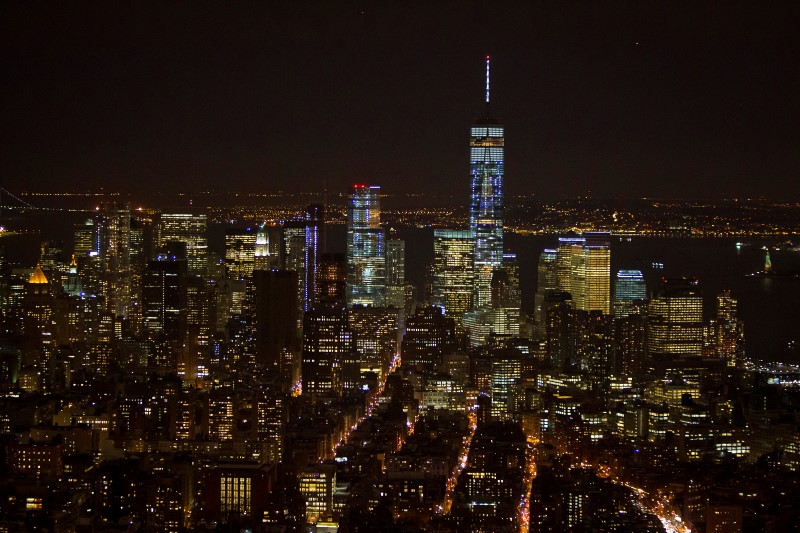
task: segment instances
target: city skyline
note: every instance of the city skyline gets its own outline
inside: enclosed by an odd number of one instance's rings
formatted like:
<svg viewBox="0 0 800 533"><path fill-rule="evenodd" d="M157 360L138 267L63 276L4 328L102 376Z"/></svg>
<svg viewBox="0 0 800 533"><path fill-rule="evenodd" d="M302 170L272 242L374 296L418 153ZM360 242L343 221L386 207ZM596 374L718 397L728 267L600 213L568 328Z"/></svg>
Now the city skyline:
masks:
<svg viewBox="0 0 800 533"><path fill-rule="evenodd" d="M515 142L507 146L510 171L506 194L561 198L578 196L745 197L794 197L798 196L796 134L798 73L790 65L800 45L781 9L763 10L747 3L721 9L710 5L600 4L591 7L501 6L488 10L478 3L443 4L414 10L357 3L291 9L285 4L239 11L201 6L191 10L142 8L119 14L111 9L3 6L7 69L3 79L10 103L0 156L11 190L34 190L156 187L165 191L232 187L247 191L328 189L342 192L353 180L379 183L389 194L406 186L434 195L448 193L464 173L464 148L458 134L478 115L483 82L474 64L489 53L493 58L497 114L514 134ZM408 152L426 164L412 164Z"/></svg>
<svg viewBox="0 0 800 533"><path fill-rule="evenodd" d="M10 62L10 94L30 89L10 106L10 123L30 119L9 144L0 141L0 164L38 176L0 185L0 531L89 531L308 533L547 533L573 531L672 533L740 533L781 530L800 514L800 381L800 200L791 198L795 168L781 181L702 180L703 170L737 169L740 177L793 163L795 131L781 130L776 86L757 85L771 103L736 112L730 104L753 89L756 77L783 71L777 61L714 104L724 79L745 67L735 49L705 49L667 62L653 50L690 38L721 44L751 10L702 6L486 4L374 5L358 4L160 7L46 9L0 6L15 23L29 14L60 29ZM580 79L585 94L566 87L550 104L528 70L541 52ZM653 113L646 107L684 92L687 74L723 57L733 69L712 72L682 101ZM66 193L89 183L67 177L88 165L104 172L99 192ZM670 200L640 197L638 188L655 188L724 199ZM748 58L771 50L757 18L750 18ZM431 57L412 57L432 42L445 67L431 71ZM668 62L680 75L669 81L641 74L664 73ZM760 190L757 198L730 198L752 184ZM547 190L567 194L579 191L569 200L543 200ZM21 24L2 36L15 43L27 27ZM786 149L766 166L765 147ZM257 76L285 67L266 87ZM53 74L44 90L30 75ZM88 53L98 41L124 45ZM482 108L469 123L461 119L478 102ZM568 58L576 52L587 61L577 70ZM662 169L655 145L671 153ZM566 108L574 120L549 122ZM558 144L575 158L553 158ZM322 65L343 49L356 52ZM483 96L472 90L479 71ZM525 47L551 42L563 48Z"/></svg>

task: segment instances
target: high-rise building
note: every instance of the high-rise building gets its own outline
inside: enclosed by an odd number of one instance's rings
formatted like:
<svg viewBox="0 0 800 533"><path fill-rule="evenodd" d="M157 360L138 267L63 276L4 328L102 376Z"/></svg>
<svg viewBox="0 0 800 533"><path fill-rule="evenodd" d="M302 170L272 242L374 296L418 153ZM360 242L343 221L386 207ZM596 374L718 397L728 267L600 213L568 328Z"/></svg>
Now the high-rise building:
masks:
<svg viewBox="0 0 800 533"><path fill-rule="evenodd" d="M491 410L491 417L496 420L505 420L510 418L509 402L513 391L515 382L522 376L521 355L512 350L503 353L498 357L491 358L491 368L490 389L492 397Z"/></svg>
<svg viewBox="0 0 800 533"><path fill-rule="evenodd" d="M303 305L303 310L307 311L313 307L316 302L317 292L317 275L319 266L319 262L322 251L321 234L323 230L324 220L324 206L317 204L307 206L306 212L305 241L304 278L302 285L303 289L302 301Z"/></svg>
<svg viewBox="0 0 800 533"><path fill-rule="evenodd" d="M162 253L153 261L149 261L143 275L142 302L143 330L150 339L165 336L176 342L181 342L185 339L187 311L186 301L187 297L187 263L185 259L173 254Z"/></svg>
<svg viewBox="0 0 800 533"><path fill-rule="evenodd" d="M557 251L554 249L545 249L540 253L537 271L537 288L534 299L534 319L536 326L536 332L539 339L545 338L546 328L545 317L543 305L548 291L555 291L559 290L557 270Z"/></svg>
<svg viewBox="0 0 800 533"><path fill-rule="evenodd" d="M322 303L304 314L301 369L303 396L307 395L314 400L323 395L340 394L346 389L354 388L360 374L360 368L356 354L354 338L348 326L348 316L345 308L339 305Z"/></svg>
<svg viewBox="0 0 800 533"><path fill-rule="evenodd" d="M454 350L456 346L455 323L452 318L445 316L441 308L437 306L419 307L415 314L408 319L406 325L406 333L402 341L402 354L404 365L411 367L423 367L429 369L435 369L441 365L443 356L450 350Z"/></svg>
<svg viewBox="0 0 800 533"><path fill-rule="evenodd" d="M337 303L345 306L347 279L347 266L345 254L324 253L321 257L318 267L316 287L318 292L316 299L317 303Z"/></svg>
<svg viewBox="0 0 800 533"><path fill-rule="evenodd" d="M24 311L24 333L30 337L37 338L48 332L52 333L52 320L54 300L49 281L38 263L27 283L25 297L23 301Z"/></svg>
<svg viewBox="0 0 800 533"><path fill-rule="evenodd" d="M694 278L663 279L660 290L648 304L648 352L652 363L666 357L683 356L701 356L703 347L703 300L698 280Z"/></svg>
<svg viewBox="0 0 800 533"><path fill-rule="evenodd" d="M287 378L292 378L294 373L294 355L298 342L297 273L292 271L270 271L256 270L254 274L256 323L256 361L279 372Z"/></svg>
<svg viewBox="0 0 800 533"><path fill-rule="evenodd" d="M743 362L739 356L740 350L740 333L741 325L737 318L737 300L731 296L730 290L723 290L717 297L717 305L715 327L717 355L725 361L728 366L740 366Z"/></svg>
<svg viewBox="0 0 800 533"><path fill-rule="evenodd" d="M405 241L394 236L386 242L386 290L385 305L388 307L395 307L403 310L405 301Z"/></svg>
<svg viewBox="0 0 800 533"><path fill-rule="evenodd" d="M277 269L281 267L281 241L280 228L273 226L268 226L262 223L259 227L256 233L255 256L254 270L266 270Z"/></svg>
<svg viewBox="0 0 800 533"><path fill-rule="evenodd" d="M558 237L558 246L556 252L556 267L558 286L559 290L572 294L574 299L577 287L573 289L573 277L574 263L578 262L577 258L582 256L582 250L585 243L585 239L572 232L564 236Z"/></svg>
<svg viewBox="0 0 800 533"><path fill-rule="evenodd" d="M490 301L490 288L493 270L501 266L503 259L503 226L504 222L503 193L504 163L504 126L491 114L490 107L489 74L489 56L486 60L486 89L485 94L486 114L471 127L470 142L470 228L475 238L474 265L474 307L489 307Z"/></svg>
<svg viewBox="0 0 800 533"><path fill-rule="evenodd" d="M386 280L385 265L384 232L380 224L380 187L358 184L353 186L348 206L347 225L347 306L364 305L380 307L384 302Z"/></svg>
<svg viewBox="0 0 800 533"><path fill-rule="evenodd" d="M186 210L171 210L160 213L157 237L157 246L162 249L168 242L181 242L186 243L188 275L206 277L208 272L207 215L201 212L194 212Z"/></svg>
<svg viewBox="0 0 800 533"><path fill-rule="evenodd" d="M75 225L74 234L74 253L78 258L82 258L86 256L91 252L95 252L99 251L98 235L98 228L95 220L91 218Z"/></svg>
<svg viewBox="0 0 800 533"><path fill-rule="evenodd" d="M588 311L600 311L608 315L611 309L610 264L610 234L606 232L587 232L580 236L571 234L559 238L559 243L556 253L556 270L559 289L572 295L573 304L576 309Z"/></svg>
<svg viewBox="0 0 800 533"><path fill-rule="evenodd" d="M297 273L298 281L297 289L298 293L297 299L299 307L299 311L303 311L303 305L305 293L306 269L306 222L303 220L292 220L284 223L282 229L282 247L283 269L289 271L293 271Z"/></svg>
<svg viewBox="0 0 800 533"><path fill-rule="evenodd" d="M100 216L100 248L99 253L102 263L102 293L105 298L105 310L117 316L127 317L131 301L131 288L130 243L130 207L125 204L108 204L103 207Z"/></svg>
<svg viewBox="0 0 800 533"><path fill-rule="evenodd" d="M455 320L458 325L462 323L464 313L470 310L473 305L474 253L475 241L472 232L467 230L434 229L434 250L432 296L432 303L444 309L445 315Z"/></svg>
<svg viewBox="0 0 800 533"><path fill-rule="evenodd" d="M583 234L586 241L584 246L585 284L585 295L582 309L589 311L599 311L607 315L611 310L611 286L610 266L611 262L610 245L610 232L587 232Z"/></svg>
<svg viewBox="0 0 800 533"><path fill-rule="evenodd" d="M616 318L623 318L631 314L634 310L636 302L640 302L647 299L646 284L642 272L638 270L619 270L616 275L614 287L614 314Z"/></svg>
<svg viewBox="0 0 800 533"><path fill-rule="evenodd" d="M255 263L255 259L257 232L252 228L228 228L225 234L225 266L229 277L235 280L242 280L251 278Z"/></svg>
<svg viewBox="0 0 800 533"><path fill-rule="evenodd" d="M361 373L373 372L380 376L385 377L392 359L399 351L400 345L400 330L402 323L401 308L369 307L356 306L348 309L348 325L354 336L360 362Z"/></svg>
<svg viewBox="0 0 800 533"><path fill-rule="evenodd" d="M504 308L508 313L513 335L519 335L520 312L522 301L520 285L520 277L519 264L516 254L503 254L503 265L499 277L502 282L502 294L499 294L498 305Z"/></svg>

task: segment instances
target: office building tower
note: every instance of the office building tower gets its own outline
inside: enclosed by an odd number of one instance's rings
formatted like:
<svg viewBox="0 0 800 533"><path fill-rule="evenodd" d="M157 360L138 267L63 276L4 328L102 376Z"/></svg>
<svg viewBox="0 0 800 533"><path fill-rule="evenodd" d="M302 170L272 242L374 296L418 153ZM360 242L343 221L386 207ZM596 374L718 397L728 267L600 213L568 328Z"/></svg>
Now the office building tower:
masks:
<svg viewBox="0 0 800 533"><path fill-rule="evenodd" d="M229 278L236 280L243 280L250 279L255 268L256 254L256 244L258 233L254 228L228 228L225 233L225 266Z"/></svg>
<svg viewBox="0 0 800 533"><path fill-rule="evenodd" d="M97 252L99 249L98 237L99 237L97 224L95 220L91 218L74 225L74 253L79 258L83 258L91 252Z"/></svg>
<svg viewBox="0 0 800 533"><path fill-rule="evenodd" d="M638 303L647 299L646 284L642 272L638 270L619 270L616 275L614 287L614 316L619 319L628 316L633 313Z"/></svg>
<svg viewBox="0 0 800 533"><path fill-rule="evenodd" d="M268 226L262 223L258 228L256 234L254 270L269 270L281 268L282 263L281 258L281 228L274 226Z"/></svg>
<svg viewBox="0 0 800 533"><path fill-rule="evenodd" d="M142 332L142 303L143 273L148 261L152 256L152 220L141 213L131 216L129 245L131 276L131 304L127 318L129 332L136 336L140 336Z"/></svg>
<svg viewBox="0 0 800 533"><path fill-rule="evenodd" d="M611 376L613 372L613 360L612 356L613 334L612 321L610 315L606 314L601 311L596 310L583 313L581 317L584 322L579 326L582 333L581 344L581 365L587 369L590 389L596 392L598 396L603 397L608 390Z"/></svg>
<svg viewBox="0 0 800 533"><path fill-rule="evenodd" d="M580 236L570 234L559 238L559 243L556 253L556 270L559 290L572 294L572 300L575 308L587 311L599 311L609 315L611 308L610 273L610 234L606 232L587 232Z"/></svg>
<svg viewBox="0 0 800 533"><path fill-rule="evenodd" d="M347 310L341 305L322 303L304 314L301 362L302 390L304 395L310 397L314 401L324 395L340 395L344 390L355 389L360 377L360 368L355 348L355 340L348 326Z"/></svg>
<svg viewBox="0 0 800 533"><path fill-rule="evenodd" d="M404 309L405 299L405 241L393 235L386 243L386 290L385 303L386 307L394 307L400 309Z"/></svg>
<svg viewBox="0 0 800 533"><path fill-rule="evenodd" d="M471 128L470 141L470 228L475 238L474 265L474 307L489 307L490 299L490 287L493 270L501 266L503 258L503 227L504 221L503 204L504 152L504 128L498 119L492 117L490 109L489 74L489 59L487 55L486 64L486 90L485 94L486 108L485 116L477 121Z"/></svg>
<svg viewBox="0 0 800 533"><path fill-rule="evenodd" d="M520 379L522 375L521 355L512 350L510 350L491 358L491 367L490 390L492 399L491 406L491 417L495 420L506 420L511 418L513 410L509 409L509 405L516 381Z"/></svg>
<svg viewBox="0 0 800 533"><path fill-rule="evenodd" d="M253 274L255 287L256 339L256 362L270 369L277 371L286 378L292 378L294 374L294 357L298 342L298 319L297 288L298 280L297 273L293 271L270 271L256 270Z"/></svg>
<svg viewBox="0 0 800 533"><path fill-rule="evenodd" d="M101 285L102 294L105 298L105 310L112 313L116 316L127 317L129 308L131 304L131 290L130 239L130 207L126 204L107 204L101 209L99 222L100 226L100 250L102 278Z"/></svg>
<svg viewBox="0 0 800 533"><path fill-rule="evenodd" d="M28 337L39 338L44 334L52 333L52 322L54 299L49 281L38 263L26 286L26 293L23 301L24 319L24 332Z"/></svg>
<svg viewBox="0 0 800 533"><path fill-rule="evenodd" d="M570 293L563 291L549 291L546 295L543 305L543 312L546 328L545 336L547 357L553 367L562 370L566 368L575 355L577 346L576 332L577 312L574 308Z"/></svg>
<svg viewBox="0 0 800 533"><path fill-rule="evenodd" d="M534 319L537 337L542 340L545 336L546 328L543 305L548 291L555 291L559 290L557 269L557 251L554 249L545 249L540 253L537 269L537 289L534 298Z"/></svg>
<svg viewBox="0 0 800 533"><path fill-rule="evenodd" d="M473 233L467 230L434 229L434 240L433 279L432 285L431 298L433 304L442 308L446 316L453 319L460 326L463 322L463 314L473 308L474 251L475 241Z"/></svg>
<svg viewBox="0 0 800 533"><path fill-rule="evenodd" d="M143 332L151 339L165 337L178 343L183 343L186 333L187 303L187 261L177 253L169 253L163 250L153 261L149 261L143 275L142 290L142 310Z"/></svg>
<svg viewBox="0 0 800 533"><path fill-rule="evenodd" d="M402 342L402 357L404 365L412 368L417 367L433 370L441 366L443 356L456 348L455 322L452 317L447 317L439 306L427 306L418 308L415 314L406 320L406 332Z"/></svg>
<svg viewBox="0 0 800 533"><path fill-rule="evenodd" d="M207 215L203 213L182 210L176 211L171 210L162 212L159 217L157 237L157 248L163 248L168 242L181 242L186 243L188 275L195 276L207 277L208 269Z"/></svg>
<svg viewBox="0 0 800 533"><path fill-rule="evenodd" d="M79 298L84 295L81 280L78 271L78 265L74 254L73 254L70 262L68 274L64 286L64 290L65 294L72 297Z"/></svg>
<svg viewBox="0 0 800 533"><path fill-rule="evenodd" d="M345 306L347 281L347 264L345 254L326 253L321 255L317 273L317 283L316 285L318 293L316 299L318 303L337 303Z"/></svg>
<svg viewBox="0 0 800 533"><path fill-rule="evenodd" d="M362 305L379 307L383 305L386 281L385 268L384 233L380 225L380 187L358 184L353 186L348 206L347 225L347 306Z"/></svg>
<svg viewBox="0 0 800 533"><path fill-rule="evenodd" d="M611 262L610 243L610 232L585 232L584 236L585 240L584 248L585 288L585 295L582 309L588 311L599 311L607 315L611 310L611 283L610 266Z"/></svg>
<svg viewBox="0 0 800 533"><path fill-rule="evenodd" d="M717 297L717 303L715 329L717 355L725 361L728 366L734 367L741 366L742 362L740 356L740 334L741 324L737 317L737 300L731 296L730 290L723 290Z"/></svg>
<svg viewBox="0 0 800 533"><path fill-rule="evenodd" d="M678 356L701 356L703 347L703 300L698 280L694 278L677 278L675 279L664 279L660 290L648 304L648 353L652 364L666 358Z"/></svg>
<svg viewBox="0 0 800 533"><path fill-rule="evenodd" d="M298 287L297 285L299 311L303 311L303 304L305 293L306 269L306 223L303 219L284 222L282 229L282 248L283 270L296 272L298 279Z"/></svg>
<svg viewBox="0 0 800 533"><path fill-rule="evenodd" d="M573 294L574 299L574 292L581 292L575 289L572 284L574 265L579 267L579 262L582 257L582 252L585 239L571 231L569 234L558 238L558 246L556 252L556 270L559 290Z"/></svg>
<svg viewBox="0 0 800 533"><path fill-rule="evenodd" d="M618 376L639 378L646 369L645 365L647 354L647 345L646 338L647 328L646 305L643 300L638 300L641 306L623 317L615 317L614 324L615 336L613 374Z"/></svg>
<svg viewBox="0 0 800 533"><path fill-rule="evenodd" d="M356 306L348 309L348 325L354 336L359 357L362 376L371 371L382 378L386 376L391 361L400 350L402 318L402 308L370 307Z"/></svg>
<svg viewBox="0 0 800 533"><path fill-rule="evenodd" d="M306 208L304 275L302 300L303 304L303 310L307 311L315 306L317 293L317 276L322 249L321 234L324 229L324 206L317 204L312 204Z"/></svg>
<svg viewBox="0 0 800 533"><path fill-rule="evenodd" d="M498 301L498 305L507 311L511 323L512 335L519 335L520 311L522 300L520 285L519 263L516 254L503 254L503 263L499 278L502 283L502 292Z"/></svg>

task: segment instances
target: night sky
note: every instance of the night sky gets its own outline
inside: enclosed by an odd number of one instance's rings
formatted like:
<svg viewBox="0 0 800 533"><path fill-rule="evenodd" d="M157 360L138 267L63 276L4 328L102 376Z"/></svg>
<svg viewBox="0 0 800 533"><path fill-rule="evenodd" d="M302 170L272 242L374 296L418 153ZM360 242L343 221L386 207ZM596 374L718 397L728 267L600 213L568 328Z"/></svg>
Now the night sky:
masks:
<svg viewBox="0 0 800 533"><path fill-rule="evenodd" d="M148 4L3 2L0 11L2 110L0 149L0 182L11 191L139 190L144 187L176 191L222 190L303 192L321 189L324 178L335 191L357 181L381 184L386 192L468 195L468 125L482 112L484 56L492 54L493 107L506 126L506 194L564 198L590 194L595 197L800 197L800 29L795 2L558 2L241 2Z"/></svg>

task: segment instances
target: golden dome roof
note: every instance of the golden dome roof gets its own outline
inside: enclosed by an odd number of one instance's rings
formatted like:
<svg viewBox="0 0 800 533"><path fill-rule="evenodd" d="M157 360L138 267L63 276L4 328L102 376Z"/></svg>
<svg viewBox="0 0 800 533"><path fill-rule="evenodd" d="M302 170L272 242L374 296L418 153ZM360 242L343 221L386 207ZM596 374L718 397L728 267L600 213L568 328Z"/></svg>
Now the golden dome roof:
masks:
<svg viewBox="0 0 800 533"><path fill-rule="evenodd" d="M39 264L37 264L36 268L31 276L28 281L28 283L35 284L45 284L49 283L47 278L41 268Z"/></svg>

